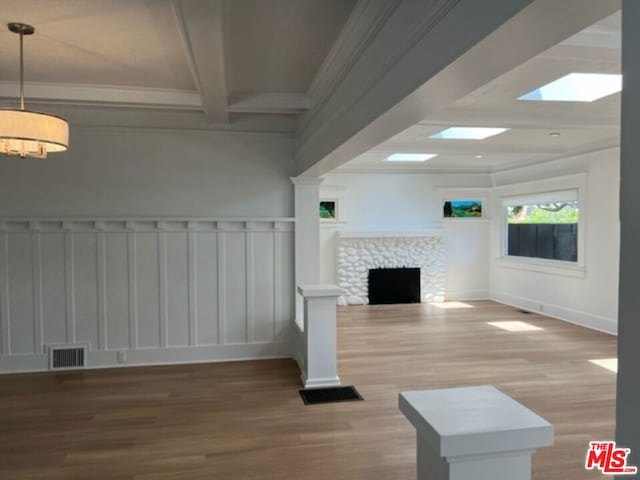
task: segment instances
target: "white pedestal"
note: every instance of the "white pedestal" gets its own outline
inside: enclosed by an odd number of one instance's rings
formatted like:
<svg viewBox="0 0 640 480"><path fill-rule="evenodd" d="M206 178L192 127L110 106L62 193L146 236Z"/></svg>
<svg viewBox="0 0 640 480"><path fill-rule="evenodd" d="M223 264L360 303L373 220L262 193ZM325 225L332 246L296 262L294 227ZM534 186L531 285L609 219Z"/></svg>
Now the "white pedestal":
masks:
<svg viewBox="0 0 640 480"><path fill-rule="evenodd" d="M404 392L399 395L399 408L417 430L417 480L531 480L531 456L537 447L553 445L553 426L544 419L492 386L479 386L436 390Z"/></svg>
<svg viewBox="0 0 640 480"><path fill-rule="evenodd" d="M343 290L333 285L311 285L309 286L298 286L298 291L304 299L304 348L306 356L301 377L305 388L314 388L341 385L337 373L337 343L336 320L336 307L337 297L343 294Z"/></svg>

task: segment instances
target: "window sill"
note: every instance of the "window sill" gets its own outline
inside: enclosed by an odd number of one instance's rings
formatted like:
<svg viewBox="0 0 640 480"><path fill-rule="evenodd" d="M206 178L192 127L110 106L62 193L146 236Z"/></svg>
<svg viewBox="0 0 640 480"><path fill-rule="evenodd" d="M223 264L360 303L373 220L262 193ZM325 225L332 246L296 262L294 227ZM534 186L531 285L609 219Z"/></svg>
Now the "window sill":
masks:
<svg viewBox="0 0 640 480"><path fill-rule="evenodd" d="M580 265L576 263L556 260L549 260L529 258L524 258L506 256L495 259L496 266L503 268L507 268L519 270L523 270L552 275L580 278L586 277L586 269L584 265Z"/></svg>

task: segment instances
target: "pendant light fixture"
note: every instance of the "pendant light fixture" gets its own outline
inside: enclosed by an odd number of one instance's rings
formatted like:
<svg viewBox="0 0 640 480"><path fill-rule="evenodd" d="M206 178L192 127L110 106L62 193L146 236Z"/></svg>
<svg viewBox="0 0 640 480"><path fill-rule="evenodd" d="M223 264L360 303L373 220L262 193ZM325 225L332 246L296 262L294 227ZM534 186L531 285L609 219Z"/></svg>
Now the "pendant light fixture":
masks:
<svg viewBox="0 0 640 480"><path fill-rule="evenodd" d="M7 25L10 31L19 35L20 41L20 109L0 109L0 153L13 156L26 157L46 158L48 152L58 152L66 150L68 146L68 125L66 121L58 116L25 110L24 105L24 70L23 39L25 35L32 35L35 31L34 27L21 23L14 22Z"/></svg>

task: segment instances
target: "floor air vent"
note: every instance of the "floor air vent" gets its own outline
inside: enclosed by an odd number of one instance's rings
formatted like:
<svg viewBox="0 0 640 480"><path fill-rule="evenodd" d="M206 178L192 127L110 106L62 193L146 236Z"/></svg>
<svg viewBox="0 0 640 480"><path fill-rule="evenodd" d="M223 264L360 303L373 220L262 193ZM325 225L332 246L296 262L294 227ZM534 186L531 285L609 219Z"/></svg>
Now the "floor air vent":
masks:
<svg viewBox="0 0 640 480"><path fill-rule="evenodd" d="M305 405L340 402L364 400L354 386L347 386L345 387L337 387L321 388L298 390L301 396Z"/></svg>
<svg viewBox="0 0 640 480"><path fill-rule="evenodd" d="M86 364L86 346L80 346L75 345L71 346L49 346L49 356L50 370L73 369L85 368Z"/></svg>

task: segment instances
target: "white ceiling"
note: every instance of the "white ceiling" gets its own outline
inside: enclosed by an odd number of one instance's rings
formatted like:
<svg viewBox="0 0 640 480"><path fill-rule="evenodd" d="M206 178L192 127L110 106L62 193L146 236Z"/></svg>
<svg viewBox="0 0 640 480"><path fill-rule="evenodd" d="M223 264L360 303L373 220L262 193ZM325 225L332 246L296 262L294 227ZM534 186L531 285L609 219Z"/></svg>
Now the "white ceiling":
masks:
<svg viewBox="0 0 640 480"><path fill-rule="evenodd" d="M0 8L0 107L15 105L18 89L18 37L6 29L7 22L18 21L35 25L36 34L25 38L26 94L27 102L54 105L99 105L128 108L200 110L210 123L228 124L231 116L258 114L297 115L309 107L308 91L354 7L357 0L5 0L1 0Z"/></svg>
<svg viewBox="0 0 640 480"><path fill-rule="evenodd" d="M234 0L229 2L230 70L231 90L236 93L253 92L306 93L315 75L343 26L356 0L269 0Z"/></svg>
<svg viewBox="0 0 640 480"><path fill-rule="evenodd" d="M18 78L18 37L3 26L12 21L20 21L34 25L37 31L33 36L25 37L25 73L27 82L71 84L106 85L133 87L146 87L185 90L196 90L170 0L144 1L118 0L2 0L0 11L0 64L1 80L15 82Z"/></svg>
<svg viewBox="0 0 640 480"><path fill-rule="evenodd" d="M341 167L341 170L452 171L489 172L619 145L619 123L620 93L590 103L518 101L517 97L572 72L599 73L621 73L621 15L618 13L599 22L475 91L444 110L434 113L422 121ZM429 136L451 126L489 126L511 128L508 132L481 141L429 139ZM439 156L423 163L392 163L383 161L389 154L400 153L435 153ZM560 136L549 136L556 131Z"/></svg>

